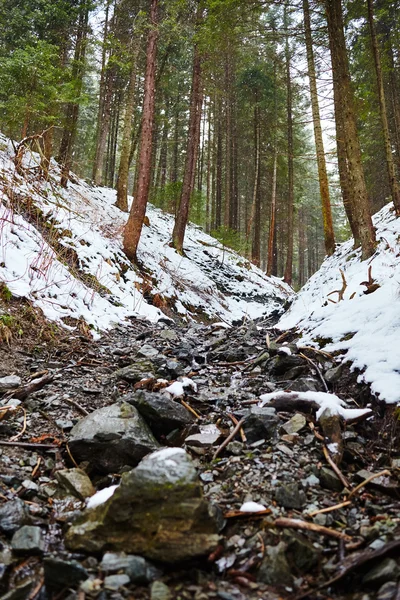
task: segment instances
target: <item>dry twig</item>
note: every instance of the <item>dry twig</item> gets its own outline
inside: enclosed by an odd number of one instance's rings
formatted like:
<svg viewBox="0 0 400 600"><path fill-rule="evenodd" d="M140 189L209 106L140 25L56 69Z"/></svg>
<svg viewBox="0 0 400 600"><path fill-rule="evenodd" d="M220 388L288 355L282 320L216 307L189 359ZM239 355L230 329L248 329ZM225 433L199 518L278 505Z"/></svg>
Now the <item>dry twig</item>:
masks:
<svg viewBox="0 0 400 600"><path fill-rule="evenodd" d="M382 476L390 476L391 474L389 470L386 469L378 473L372 475L368 478L366 479L353 489L348 496L348 500L349 499L361 489L369 483L375 479Z"/></svg>
<svg viewBox="0 0 400 600"><path fill-rule="evenodd" d="M219 447L218 447L213 456L213 460L217 458L220 453L233 439L239 431L243 424L245 419L243 417L237 424L229 435Z"/></svg>

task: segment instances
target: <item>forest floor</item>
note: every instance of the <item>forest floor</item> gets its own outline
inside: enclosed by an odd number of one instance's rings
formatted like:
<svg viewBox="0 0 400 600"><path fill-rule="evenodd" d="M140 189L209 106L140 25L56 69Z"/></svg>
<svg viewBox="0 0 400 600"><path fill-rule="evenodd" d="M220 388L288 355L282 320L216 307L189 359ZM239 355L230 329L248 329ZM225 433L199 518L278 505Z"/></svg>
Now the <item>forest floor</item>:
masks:
<svg viewBox="0 0 400 600"><path fill-rule="evenodd" d="M133 318L127 326L118 326L95 342L83 332L66 332L47 323L31 306L12 299L6 306L12 320L3 325L0 353L0 378L18 376L17 388L0 393L0 591L2 599L66 599L205 600L209 598L228 600L294 598L400 599L400 523L400 463L398 415L393 407L377 403L366 385L357 383L357 375L346 366L336 368L334 356L309 348L296 347L296 334L274 330L274 320L244 321L228 329L218 325L159 323L155 325ZM179 424L173 432L163 412L147 422L161 446L182 446L191 455L198 472L205 499L214 504L221 537L215 549L205 557L169 564L167 542L164 559L155 560L139 578L127 568L130 558L103 553L114 548L107 540L101 552L71 552L64 546L65 535L74 519L86 509L82 490L56 473L72 473L77 464L87 472L96 490L119 484L120 473L98 468L103 458L95 455L83 463L68 446L74 425L100 408L122 402L144 389L148 401L160 396L171 401L162 388L184 375L194 386L171 400L186 409L189 422ZM351 423L335 422L331 439L317 419L313 403L297 403L258 408L259 396L273 391L324 392L326 387L353 407L371 406L371 416ZM238 419L243 427L227 446L214 455ZM259 503L261 512L240 512L243 503ZM339 444L342 459L336 461L331 443Z"/></svg>

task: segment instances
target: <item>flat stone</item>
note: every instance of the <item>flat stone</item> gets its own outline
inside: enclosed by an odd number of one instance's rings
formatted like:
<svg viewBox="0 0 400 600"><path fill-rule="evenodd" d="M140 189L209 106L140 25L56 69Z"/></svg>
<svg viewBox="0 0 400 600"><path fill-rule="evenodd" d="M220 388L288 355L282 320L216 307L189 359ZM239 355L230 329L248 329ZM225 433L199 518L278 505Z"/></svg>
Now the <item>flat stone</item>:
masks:
<svg viewBox="0 0 400 600"><path fill-rule="evenodd" d="M0 530L5 533L12 534L26 524L29 523L30 518L29 513L24 502L18 498L0 505Z"/></svg>
<svg viewBox="0 0 400 600"><path fill-rule="evenodd" d="M318 382L314 379L310 377L300 377L291 382L284 388L291 391L305 392L312 391L319 391L319 387Z"/></svg>
<svg viewBox="0 0 400 600"><path fill-rule="evenodd" d="M208 448L216 444L221 437L221 432L217 426L212 424L208 424L210 425L200 426L200 433L188 436L185 440L185 444L191 447L195 447Z"/></svg>
<svg viewBox="0 0 400 600"><path fill-rule="evenodd" d="M156 581L151 585L150 592L150 600L172 600L173 596L170 589L167 585L160 581Z"/></svg>
<svg viewBox="0 0 400 600"><path fill-rule="evenodd" d="M317 548L302 535L300 534L290 533L285 538L287 545L286 555L291 566L292 566L296 573L302 575L307 573L318 564L321 553L321 550Z"/></svg>
<svg viewBox="0 0 400 600"><path fill-rule="evenodd" d="M219 540L216 521L210 514L209 503L203 498L202 488L191 458L182 448L166 448L145 457L136 468L122 475L121 483L109 500L93 509L87 510L74 523L66 534L65 543L69 549L91 552L99 552L105 548L114 551L131 552L147 558L169 563L175 563L188 559L209 554L216 546Z"/></svg>
<svg viewBox="0 0 400 600"><path fill-rule="evenodd" d="M343 484L334 472L334 471L326 467L322 467L319 472L318 476L320 480L321 486L334 491L341 491L343 488Z"/></svg>
<svg viewBox="0 0 400 600"><path fill-rule="evenodd" d="M247 443L251 444L261 439L270 440L275 433L279 420L274 408L268 407L261 408L257 407L252 407L249 414L245 419L243 425L243 429L247 439Z"/></svg>
<svg viewBox="0 0 400 600"><path fill-rule="evenodd" d="M162 574L152 563L151 563L141 556L132 555L128 555L122 552L118 553L108 552L104 554L104 555L99 568L106 573L111 573L121 571L128 575L131 582L137 584L145 584L149 583Z"/></svg>
<svg viewBox="0 0 400 600"><path fill-rule="evenodd" d="M165 340L170 341L178 341L179 337L177 333L173 330L169 329L165 329L160 332L159 333L159 337Z"/></svg>
<svg viewBox="0 0 400 600"><path fill-rule="evenodd" d="M11 541L11 545L14 552L18 553L41 554L44 550L44 541L40 527L25 525L14 533Z"/></svg>
<svg viewBox="0 0 400 600"><path fill-rule="evenodd" d="M283 485L277 488L275 495L276 500L279 505L285 508L294 509L301 509L304 505L306 501L306 496L303 490L299 489L298 483L291 483L289 484Z"/></svg>
<svg viewBox="0 0 400 600"><path fill-rule="evenodd" d="M277 546L268 546L266 549L266 556L262 561L258 573L258 580L269 585L290 585L293 579L291 570L285 554L286 545L281 541Z"/></svg>
<svg viewBox="0 0 400 600"><path fill-rule="evenodd" d="M387 582L397 578L400 573L400 569L395 560L391 558L387 558L382 561L376 565L369 569L368 573L363 577L363 583L366 584L377 586Z"/></svg>
<svg viewBox="0 0 400 600"><path fill-rule="evenodd" d="M118 471L125 466L135 466L145 455L160 447L148 426L135 407L125 403L121 403L98 409L82 419L75 425L70 434L69 445L70 450L76 461L86 461L89 465L89 469L101 472L110 473Z"/></svg>
<svg viewBox="0 0 400 600"><path fill-rule="evenodd" d="M159 355L159 351L154 347L149 344L144 344L143 347L142 345L138 351L139 355L145 358L154 358Z"/></svg>
<svg viewBox="0 0 400 600"><path fill-rule="evenodd" d="M340 366L334 367L329 369L325 372L324 377L327 383L331 384L336 383L339 381L342 375L343 369L343 365L338 365Z"/></svg>
<svg viewBox="0 0 400 600"><path fill-rule="evenodd" d="M285 423L282 427L286 432L288 434L294 434L298 432L305 427L307 422L305 416L297 412L290 420Z"/></svg>
<svg viewBox="0 0 400 600"><path fill-rule="evenodd" d="M104 588L111 590L116 591L122 587L130 583L130 579L128 575L124 574L118 574L114 575L110 575L104 578Z"/></svg>
<svg viewBox="0 0 400 600"><path fill-rule="evenodd" d="M194 422L194 418L192 414L179 403L171 399L165 394L142 391L137 391L136 393L125 396L124 400L135 407L151 428L155 435L159 436L168 434L175 429L180 429Z"/></svg>
<svg viewBox="0 0 400 600"><path fill-rule="evenodd" d="M144 379L156 376L155 375L156 370L154 365L150 361L140 360L132 364L122 368L116 371L115 375L118 379L122 379L132 383L136 383Z"/></svg>
<svg viewBox="0 0 400 600"><path fill-rule="evenodd" d="M55 475L57 480L67 491L82 500L92 496L96 491L88 475L81 469L77 468L65 469L57 471Z"/></svg>
<svg viewBox="0 0 400 600"><path fill-rule="evenodd" d="M0 393L3 393L8 391L14 389L18 388L21 384L22 383L22 379L18 376L14 375L4 377L0 378Z"/></svg>
<svg viewBox="0 0 400 600"><path fill-rule="evenodd" d="M53 556L44 558L44 573L46 586L53 588L57 588L72 587L80 584L80 583L88 578L88 573L84 567L77 561L73 560L65 560Z"/></svg>

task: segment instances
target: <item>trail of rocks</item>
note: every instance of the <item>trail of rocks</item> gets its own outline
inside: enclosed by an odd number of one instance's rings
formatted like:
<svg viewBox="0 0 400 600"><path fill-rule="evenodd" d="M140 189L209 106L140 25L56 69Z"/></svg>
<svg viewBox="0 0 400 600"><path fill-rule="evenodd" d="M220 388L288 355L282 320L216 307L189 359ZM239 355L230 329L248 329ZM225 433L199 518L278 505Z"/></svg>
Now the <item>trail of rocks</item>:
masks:
<svg viewBox="0 0 400 600"><path fill-rule="evenodd" d="M222 324L182 326L167 320L156 327L134 319L127 328L118 327L97 342L73 334L53 352L5 351L0 376L0 591L3 599L119 599L152 600L221 598L225 600L292 598L348 598L392 600L399 598L399 453L397 419L371 399L368 388L356 384L356 376L324 352L299 347L292 331L283 335L273 329L273 321L241 322L229 329ZM373 417L349 424L338 423L342 461L328 449L332 440L323 423L317 422L312 403L258 407L259 396L277 390L308 393L327 390L346 400L349 408L372 403ZM351 495L350 490L380 472L384 472ZM223 447L235 427L238 433Z"/></svg>

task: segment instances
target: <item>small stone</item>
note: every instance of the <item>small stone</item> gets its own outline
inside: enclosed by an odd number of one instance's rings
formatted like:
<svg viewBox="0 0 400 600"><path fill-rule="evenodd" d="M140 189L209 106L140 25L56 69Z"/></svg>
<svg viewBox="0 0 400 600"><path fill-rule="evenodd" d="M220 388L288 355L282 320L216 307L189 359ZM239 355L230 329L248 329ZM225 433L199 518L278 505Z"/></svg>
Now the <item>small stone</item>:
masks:
<svg viewBox="0 0 400 600"><path fill-rule="evenodd" d="M305 574L318 564L321 551L300 534L295 534L291 533L285 540L287 544L287 548L286 555L290 563L299 574Z"/></svg>
<svg viewBox="0 0 400 600"><path fill-rule="evenodd" d="M27 524L29 521L29 513L24 502L18 498L5 503L0 506L0 530L6 533L12 534L16 531L23 525Z"/></svg>
<svg viewBox="0 0 400 600"><path fill-rule="evenodd" d="M276 491L276 500L279 505L285 508L300 509L302 508L306 501L306 496L303 490L300 490L297 483L290 483L292 484L281 485Z"/></svg>
<svg viewBox="0 0 400 600"><path fill-rule="evenodd" d="M130 583L130 579L128 575L122 574L118 574L114 575L110 575L104 578L104 588L111 590L116 591L122 587Z"/></svg>
<svg viewBox="0 0 400 600"><path fill-rule="evenodd" d="M343 368L342 364L338 366L330 369L328 369L325 373L324 377L326 381L326 382L331 384L336 383L340 380L342 374Z"/></svg>
<svg viewBox="0 0 400 600"><path fill-rule="evenodd" d="M231 454L235 456L238 456L242 454L244 448L244 444L243 443L236 440L234 440L227 445L226 450Z"/></svg>
<svg viewBox="0 0 400 600"><path fill-rule="evenodd" d="M88 574L85 568L78 562L74 560L64 560L57 557L46 557L44 560L44 573L46 586L54 588L72 587L87 579Z"/></svg>
<svg viewBox="0 0 400 600"><path fill-rule="evenodd" d="M333 491L341 491L343 488L343 484L334 472L334 471L326 467L322 467L319 472L319 478L322 486Z"/></svg>
<svg viewBox="0 0 400 600"><path fill-rule="evenodd" d="M217 443L221 436L221 432L217 426L211 424L200 427L200 433L191 435L186 438L185 442L188 446L193 447L208 448L212 446Z"/></svg>
<svg viewBox="0 0 400 600"><path fill-rule="evenodd" d="M306 419L303 414L297 413L281 427L286 431L287 434L293 434L297 433L306 426Z"/></svg>
<svg viewBox="0 0 400 600"><path fill-rule="evenodd" d="M14 552L19 553L41 554L44 550L44 541L40 527L25 525L14 533L11 543Z"/></svg>
<svg viewBox="0 0 400 600"><path fill-rule="evenodd" d="M139 355L149 359L154 358L159 355L159 351L154 347L148 344L144 344L138 351Z"/></svg>
<svg viewBox="0 0 400 600"><path fill-rule="evenodd" d="M179 337L177 333L173 330L169 329L164 329L159 333L159 337L165 340L170 341L178 341Z"/></svg>
<svg viewBox="0 0 400 600"><path fill-rule="evenodd" d="M0 393L3 393L8 391L9 390L18 388L21 384L22 382L21 378L15 375L11 375L4 377L0 378Z"/></svg>
<svg viewBox="0 0 400 600"><path fill-rule="evenodd" d="M150 596L151 600L172 600L173 597L171 591L167 585L160 581L154 581L151 586L150 591Z"/></svg>
<svg viewBox="0 0 400 600"><path fill-rule="evenodd" d="M391 467L396 469L400 469L400 458L393 458L391 462Z"/></svg>
<svg viewBox="0 0 400 600"><path fill-rule="evenodd" d="M81 583L80 588L83 592L89 595L98 593L101 589L103 584L102 580L94 577L89 577L88 579Z"/></svg>
<svg viewBox="0 0 400 600"><path fill-rule="evenodd" d="M251 444L261 439L268 440L272 438L276 430L279 420L275 410L271 407L266 407L262 408L256 407L252 407L243 424L243 429L247 439L247 443Z"/></svg>
<svg viewBox="0 0 400 600"><path fill-rule="evenodd" d="M67 491L82 500L92 496L96 491L88 475L81 469L77 468L71 469L64 469L56 472L56 479Z"/></svg>
<svg viewBox="0 0 400 600"><path fill-rule="evenodd" d="M395 600L398 587L398 583L395 581L389 581L385 583L384 583L379 590L376 597L377 600Z"/></svg>
<svg viewBox="0 0 400 600"><path fill-rule="evenodd" d="M363 578L363 583L372 585L377 586L397 578L400 572L400 569L397 564L395 560L391 558L387 558L375 566L371 568L368 572Z"/></svg>
<svg viewBox="0 0 400 600"><path fill-rule="evenodd" d="M22 486L27 490L35 491L36 493L39 489L39 486L34 482L31 480L27 479L22 482Z"/></svg>
<svg viewBox="0 0 400 600"><path fill-rule="evenodd" d="M115 372L116 379L122 379L132 383L136 383L143 379L154 377L155 372L155 368L153 364L149 361L141 360L120 369Z"/></svg>
<svg viewBox="0 0 400 600"><path fill-rule="evenodd" d="M141 390L125 396L124 400L135 407L151 428L154 434L158 436L168 434L176 429L180 429L194 422L194 418L188 410L183 407L180 403L169 398L164 394L147 392Z"/></svg>
<svg viewBox="0 0 400 600"><path fill-rule="evenodd" d="M132 555L128 555L122 552L118 553L106 552L100 564L100 569L106 573L121 571L128 575L131 582L137 584L145 584L150 582L160 575L160 571L151 563L140 556Z"/></svg>
<svg viewBox="0 0 400 600"><path fill-rule="evenodd" d="M278 545L273 547L269 546L266 549L266 556L262 561L258 573L258 579L262 582L271 585L290 585L292 582L292 574L285 553L286 546L282 541Z"/></svg>
<svg viewBox="0 0 400 600"><path fill-rule="evenodd" d="M285 386L287 390L294 391L302 392L315 391L319 391L318 382L310 377L301 377L291 382L286 386Z"/></svg>

